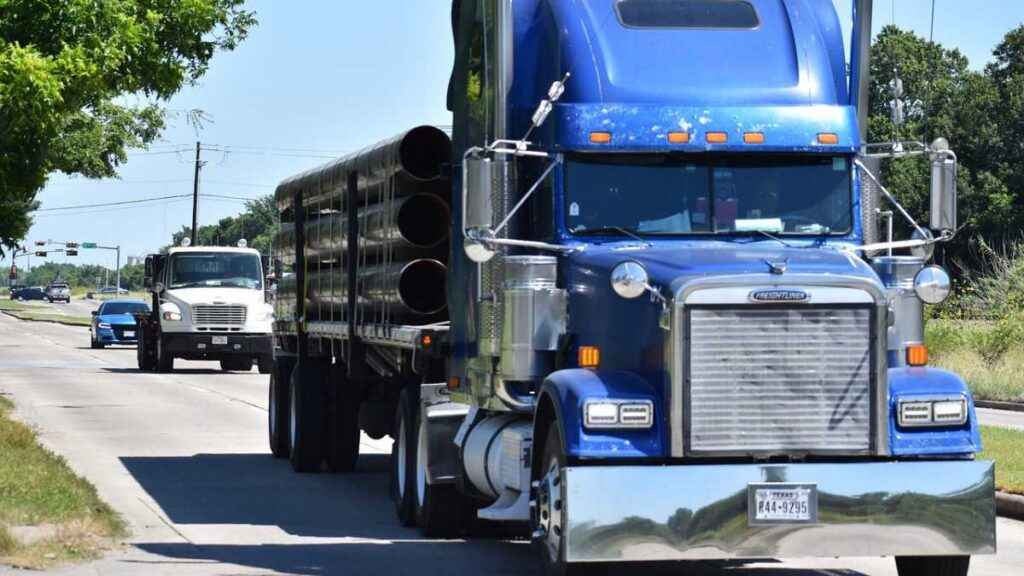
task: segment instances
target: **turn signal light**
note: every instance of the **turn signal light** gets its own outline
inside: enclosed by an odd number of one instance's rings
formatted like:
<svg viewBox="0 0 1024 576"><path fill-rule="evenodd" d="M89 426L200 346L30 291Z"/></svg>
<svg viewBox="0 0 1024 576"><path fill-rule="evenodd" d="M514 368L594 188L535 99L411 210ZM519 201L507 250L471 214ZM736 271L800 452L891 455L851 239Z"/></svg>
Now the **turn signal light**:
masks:
<svg viewBox="0 0 1024 576"><path fill-rule="evenodd" d="M725 143L728 141L728 137L727 133L723 132L707 132L705 137L708 143Z"/></svg>
<svg viewBox="0 0 1024 576"><path fill-rule="evenodd" d="M906 349L906 361L909 366L925 366L928 362L929 356L927 347L923 344L909 344Z"/></svg>
<svg viewBox="0 0 1024 576"><path fill-rule="evenodd" d="M827 145L838 145L839 141L839 136L835 133L820 133L817 135L817 139L820 144Z"/></svg>
<svg viewBox="0 0 1024 576"><path fill-rule="evenodd" d="M597 144L606 144L612 142L612 134L609 132L590 132L590 142Z"/></svg>
<svg viewBox="0 0 1024 576"><path fill-rule="evenodd" d="M669 143L676 144L686 144L690 142L690 134L687 132L668 132L668 139Z"/></svg>
<svg viewBox="0 0 1024 576"><path fill-rule="evenodd" d="M600 352L598 347L594 346L581 346L578 351L578 365L583 368L597 368L600 363Z"/></svg>
<svg viewBox="0 0 1024 576"><path fill-rule="evenodd" d="M460 388L461 380L457 377L450 377L447 382L447 389L450 391L455 391Z"/></svg>
<svg viewBox="0 0 1024 576"><path fill-rule="evenodd" d="M765 137L763 133L759 132L748 132L744 134L744 142L747 144L763 144L765 141Z"/></svg>

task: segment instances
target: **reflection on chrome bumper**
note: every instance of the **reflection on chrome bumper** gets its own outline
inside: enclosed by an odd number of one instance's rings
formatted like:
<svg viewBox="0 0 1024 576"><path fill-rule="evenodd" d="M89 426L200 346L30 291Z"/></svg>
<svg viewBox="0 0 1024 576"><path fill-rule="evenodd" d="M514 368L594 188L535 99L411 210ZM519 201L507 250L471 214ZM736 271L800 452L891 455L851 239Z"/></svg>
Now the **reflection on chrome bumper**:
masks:
<svg viewBox="0 0 1024 576"><path fill-rule="evenodd" d="M569 562L802 557L989 554L995 552L994 468L992 462L950 461L823 464L776 464L572 467L565 470L568 536L565 557ZM816 484L818 496L817 523L750 526L748 520L748 485L766 482Z"/></svg>

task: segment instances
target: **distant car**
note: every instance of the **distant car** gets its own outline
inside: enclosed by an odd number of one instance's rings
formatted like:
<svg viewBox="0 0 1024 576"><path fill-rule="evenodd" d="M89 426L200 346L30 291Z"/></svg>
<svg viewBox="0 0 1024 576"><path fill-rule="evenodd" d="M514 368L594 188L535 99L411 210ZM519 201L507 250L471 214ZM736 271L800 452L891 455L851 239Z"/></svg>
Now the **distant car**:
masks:
<svg viewBox="0 0 1024 576"><path fill-rule="evenodd" d="M9 295L11 300L16 300L18 292L19 292L25 288L22 286L11 286L9 289Z"/></svg>
<svg viewBox="0 0 1024 576"><path fill-rule="evenodd" d="M110 300L101 304L98 310L93 312L93 317L90 327L90 342L91 348L97 349L113 344L135 344L137 340L135 313L148 313L150 309L148 304L142 301L134 300Z"/></svg>
<svg viewBox="0 0 1024 576"><path fill-rule="evenodd" d="M35 300L46 300L47 296L45 290L41 287L29 287L18 290L15 299L24 301Z"/></svg>
<svg viewBox="0 0 1024 576"><path fill-rule="evenodd" d="M70 286L65 282L52 282L46 289L46 298L49 302L60 301L70 303L71 299L71 295Z"/></svg>
<svg viewBox="0 0 1024 576"><path fill-rule="evenodd" d="M127 294L128 290L124 288L116 288L112 286L109 286L98 289L98 294Z"/></svg>

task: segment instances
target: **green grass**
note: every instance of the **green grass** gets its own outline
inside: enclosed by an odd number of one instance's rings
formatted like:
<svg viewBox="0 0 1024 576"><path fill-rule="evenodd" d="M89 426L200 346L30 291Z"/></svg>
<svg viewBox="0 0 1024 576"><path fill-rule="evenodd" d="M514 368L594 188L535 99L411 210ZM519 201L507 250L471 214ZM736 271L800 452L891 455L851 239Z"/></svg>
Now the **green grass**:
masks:
<svg viewBox="0 0 1024 576"><path fill-rule="evenodd" d="M968 384L977 400L1024 401L1024 323L1012 318L998 322L943 320L929 320L926 331L926 339L931 355L930 365L949 370L962 376Z"/></svg>
<svg viewBox="0 0 1024 576"><path fill-rule="evenodd" d="M0 397L0 470L0 562L23 567L38 568L74 560L94 558L115 539L126 534L125 525L118 515L98 497L94 487L71 470L63 459L39 445L35 433L28 427L9 418L12 403ZM25 546L12 537L10 528L22 526L46 526L53 532L39 541Z"/></svg>
<svg viewBox="0 0 1024 576"><path fill-rule="evenodd" d="M37 321L52 322L75 326L89 326L91 322L91 318L82 316L72 316L53 313L49 311L51 309L41 305L8 300L0 300L0 311L19 319L31 321Z"/></svg>
<svg viewBox="0 0 1024 576"><path fill-rule="evenodd" d="M996 461L996 485L999 490L1024 495L1024 432L1003 428L983 426L981 430L984 450L979 456L979 459Z"/></svg>

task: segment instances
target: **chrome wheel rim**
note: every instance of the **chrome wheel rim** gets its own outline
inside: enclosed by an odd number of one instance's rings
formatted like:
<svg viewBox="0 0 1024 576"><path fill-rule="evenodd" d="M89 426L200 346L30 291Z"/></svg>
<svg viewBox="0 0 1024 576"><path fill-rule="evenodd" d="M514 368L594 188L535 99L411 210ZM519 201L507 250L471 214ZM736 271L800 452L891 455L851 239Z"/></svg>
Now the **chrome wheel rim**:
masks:
<svg viewBox="0 0 1024 576"><path fill-rule="evenodd" d="M422 509L425 500L426 482L426 466L427 438L425 431L425 426L421 423L418 429L418 435L416 458L417 501Z"/></svg>
<svg viewBox="0 0 1024 576"><path fill-rule="evenodd" d="M553 458L544 477L539 481L537 499L537 515L538 531L535 535L542 539L552 561L557 561L560 556L560 550L562 527L562 503L560 485L560 466L557 458Z"/></svg>
<svg viewBox="0 0 1024 576"><path fill-rule="evenodd" d="M397 492L400 499L404 498L405 483L406 477L406 446L405 423L404 414L399 420L399 427L398 431L396 463L397 471Z"/></svg>

